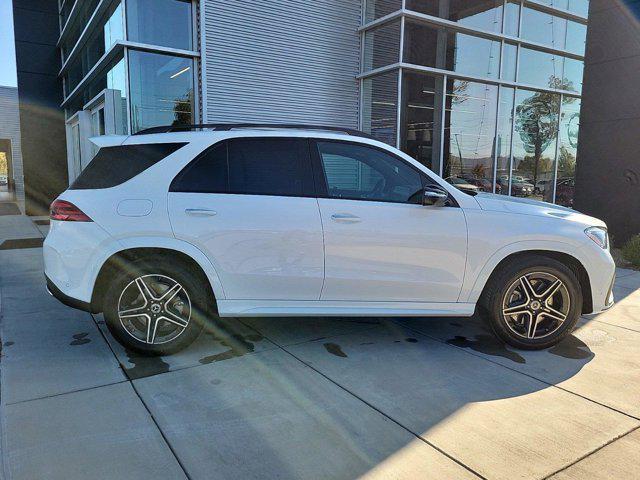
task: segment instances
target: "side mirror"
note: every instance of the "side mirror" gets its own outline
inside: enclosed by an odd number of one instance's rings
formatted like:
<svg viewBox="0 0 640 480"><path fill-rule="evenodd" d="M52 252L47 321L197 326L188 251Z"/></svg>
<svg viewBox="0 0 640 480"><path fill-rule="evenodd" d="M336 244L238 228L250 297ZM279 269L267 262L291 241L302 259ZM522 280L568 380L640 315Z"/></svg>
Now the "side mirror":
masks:
<svg viewBox="0 0 640 480"><path fill-rule="evenodd" d="M445 205L449 197L448 192L441 188L436 186L429 186L424 189L423 193L422 204L425 206L430 206L441 207Z"/></svg>

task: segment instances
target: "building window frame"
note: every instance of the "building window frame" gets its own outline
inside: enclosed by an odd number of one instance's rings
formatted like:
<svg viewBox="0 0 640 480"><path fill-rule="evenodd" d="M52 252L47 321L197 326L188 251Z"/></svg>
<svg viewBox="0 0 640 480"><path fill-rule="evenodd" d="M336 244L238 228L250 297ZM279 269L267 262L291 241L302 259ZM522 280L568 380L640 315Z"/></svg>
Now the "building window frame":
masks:
<svg viewBox="0 0 640 480"><path fill-rule="evenodd" d="M361 37L361 64L360 73L357 77L360 87L360 109L359 128L364 128L363 113L365 109L364 81L381 75L397 71L398 78L397 103L396 148L401 148L403 83L404 72L411 72L442 76L443 92L439 92L443 103L440 133L443 140L445 132L445 120L446 89L447 81L451 78L483 83L513 88L514 100L519 90L559 94L560 108L558 114L558 129L560 124L564 99L568 97L582 99L581 93L567 90L548 88L528 84L520 81L520 55L523 47L577 60L584 61L584 56L562 49L558 49L524 39L519 36L522 31L523 8L527 6L569 20L588 25L588 19L569 11L546 5L537 0L520 0L511 2L519 5L518 37L504 34L505 14L502 19L502 32L498 33L462 25L447 19L412 11L406 8L406 0L402 0L400 9L366 23L365 18L366 4L363 9L361 26L359 30ZM441 27L483 38L499 41L501 45L499 66L500 74L497 79L457 73L449 70L406 63L404 57L405 23L407 19ZM400 43L399 62L365 71L365 36L366 32L400 19ZM515 81L501 79L504 60L504 47L506 43L516 45ZM511 113L511 132L508 173L509 171L508 194L511 195L513 175L514 154L513 149L516 132L515 101ZM559 131L554 156L553 188L552 203L556 202L558 166L560 147ZM498 161L497 148L492 152L493 170L493 193L496 191ZM437 174L442 177L444 166L444 143L441 139ZM500 115L500 96L498 91L496 111ZM494 145L498 144L497 131L498 125L496 121ZM503 0L503 12L506 11L508 0Z"/></svg>

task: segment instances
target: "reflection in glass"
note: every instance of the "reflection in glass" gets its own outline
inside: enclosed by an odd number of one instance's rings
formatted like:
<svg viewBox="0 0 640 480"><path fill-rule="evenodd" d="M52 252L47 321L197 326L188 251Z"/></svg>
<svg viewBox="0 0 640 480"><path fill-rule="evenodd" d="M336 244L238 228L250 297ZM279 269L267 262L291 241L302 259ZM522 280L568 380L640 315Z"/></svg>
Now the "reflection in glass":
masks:
<svg viewBox="0 0 640 480"><path fill-rule="evenodd" d="M406 0L406 8L417 12L433 16L439 16L439 0Z"/></svg>
<svg viewBox="0 0 640 480"><path fill-rule="evenodd" d="M472 36L451 31L447 36L447 65L448 69L464 74L497 79L499 75L500 57L500 42Z"/></svg>
<svg viewBox="0 0 640 480"><path fill-rule="evenodd" d="M559 17L528 7L524 7L522 11L522 30L521 34L522 38L558 49L564 49L577 54L584 55L587 25Z"/></svg>
<svg viewBox="0 0 640 480"><path fill-rule="evenodd" d="M497 79L499 75L500 55L500 42L457 32L449 29L422 24L412 21L407 21L405 25L404 62L420 65L451 70L459 73ZM444 57L438 53L445 51Z"/></svg>
<svg viewBox="0 0 640 480"><path fill-rule="evenodd" d="M560 104L560 95L546 92L535 92L519 89L516 93L515 110L515 135L513 141L513 158L512 185L511 194L518 196L534 196L539 199L544 198L542 193L553 180L554 173Z"/></svg>
<svg viewBox="0 0 640 480"><path fill-rule="evenodd" d="M495 146L495 135L498 86L453 79L447 82L445 120L444 151L445 155L443 175L447 180L460 188L463 184L472 185L471 190L493 191L493 154Z"/></svg>
<svg viewBox="0 0 640 480"><path fill-rule="evenodd" d="M546 88L550 87L555 88L559 80L563 78L563 73L564 57L557 55L521 47L520 50L520 59L518 77L518 81L524 83Z"/></svg>
<svg viewBox="0 0 640 480"><path fill-rule="evenodd" d="M400 148L406 153L432 170L439 174L440 170L440 154L441 148L442 106L443 77L403 72L402 128Z"/></svg>
<svg viewBox="0 0 640 480"><path fill-rule="evenodd" d="M502 70L501 77L503 80L514 81L516 80L517 47L516 44L504 43L502 52Z"/></svg>
<svg viewBox="0 0 640 480"><path fill-rule="evenodd" d="M499 34L502 30L503 0L450 0L448 19L467 26L494 32Z"/></svg>
<svg viewBox="0 0 640 480"><path fill-rule="evenodd" d="M402 8L402 0L366 0L364 18L364 22L367 23L396 11Z"/></svg>
<svg viewBox="0 0 640 480"><path fill-rule="evenodd" d="M582 89L584 69L584 61L566 58L564 63L563 88L570 91L581 93Z"/></svg>
<svg viewBox="0 0 640 480"><path fill-rule="evenodd" d="M510 163L511 151L511 143L513 123L514 97L515 89L501 86L499 92L499 99L497 123L496 147L495 148L497 161L496 172L496 184L495 193L509 194Z"/></svg>
<svg viewBox="0 0 640 480"><path fill-rule="evenodd" d="M581 55L585 54L586 43L587 25L571 21L569 21L567 27L566 50Z"/></svg>
<svg viewBox="0 0 640 480"><path fill-rule="evenodd" d="M558 169L556 185L555 203L569 207L573 207L573 203L575 190L575 177L580 118L580 111L581 103L580 99L572 97L564 96L563 98L560 119L559 139L560 143L558 153ZM553 200L552 196L552 192L545 192L545 200L550 202Z"/></svg>
<svg viewBox="0 0 640 480"><path fill-rule="evenodd" d="M567 20L526 6L522 10L522 16L521 37L524 39L546 45L558 49L564 49L567 29Z"/></svg>
<svg viewBox="0 0 640 480"><path fill-rule="evenodd" d="M493 32L500 33L502 29L503 0L451 0L443 2L436 0L406 0L406 8L421 13L433 16L437 16L463 25Z"/></svg>
<svg viewBox="0 0 640 480"><path fill-rule="evenodd" d="M192 59L131 50L129 54L130 89L131 99L132 133L145 128L161 125L193 124L194 94L193 63Z"/></svg>
<svg viewBox="0 0 640 480"><path fill-rule="evenodd" d="M582 16L587 17L588 13L589 5L589 0L537 0L544 4L558 9L567 10L571 12Z"/></svg>
<svg viewBox="0 0 640 480"><path fill-rule="evenodd" d="M191 8L192 2L188 0L127 0L127 25L129 40L144 43L188 50L192 50L192 15Z"/></svg>
<svg viewBox="0 0 640 480"><path fill-rule="evenodd" d="M513 0L509 0L506 4L505 14L504 31L505 34L510 36L517 37L519 33L520 3L517 3Z"/></svg>
<svg viewBox="0 0 640 480"><path fill-rule="evenodd" d="M394 71L363 80L363 102L362 125L363 131L371 134L379 140L389 144L395 146L397 142L397 107L398 85L398 71Z"/></svg>
<svg viewBox="0 0 640 480"><path fill-rule="evenodd" d="M373 29L365 32L364 45L364 72L399 62L400 46L400 21L398 20Z"/></svg>

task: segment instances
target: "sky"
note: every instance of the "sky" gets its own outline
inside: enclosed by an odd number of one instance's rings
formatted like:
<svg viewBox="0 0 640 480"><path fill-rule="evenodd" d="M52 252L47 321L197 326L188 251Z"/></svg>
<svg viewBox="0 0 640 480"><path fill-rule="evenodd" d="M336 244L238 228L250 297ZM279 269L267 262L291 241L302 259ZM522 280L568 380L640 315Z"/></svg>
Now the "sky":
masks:
<svg viewBox="0 0 640 480"><path fill-rule="evenodd" d="M0 0L0 86L17 86L15 55L15 48L13 27L12 4L12 0Z"/></svg>

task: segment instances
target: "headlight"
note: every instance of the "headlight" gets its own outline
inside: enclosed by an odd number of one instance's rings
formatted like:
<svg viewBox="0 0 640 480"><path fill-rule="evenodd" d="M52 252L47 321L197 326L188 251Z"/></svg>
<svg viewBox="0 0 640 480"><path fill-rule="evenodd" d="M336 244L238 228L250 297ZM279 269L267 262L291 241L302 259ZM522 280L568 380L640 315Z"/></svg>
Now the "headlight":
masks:
<svg viewBox="0 0 640 480"><path fill-rule="evenodd" d="M609 242L608 233L606 229L601 227L590 227L585 230L585 234L599 246L603 249L609 249Z"/></svg>

